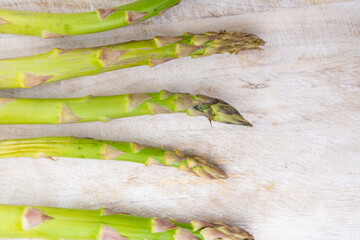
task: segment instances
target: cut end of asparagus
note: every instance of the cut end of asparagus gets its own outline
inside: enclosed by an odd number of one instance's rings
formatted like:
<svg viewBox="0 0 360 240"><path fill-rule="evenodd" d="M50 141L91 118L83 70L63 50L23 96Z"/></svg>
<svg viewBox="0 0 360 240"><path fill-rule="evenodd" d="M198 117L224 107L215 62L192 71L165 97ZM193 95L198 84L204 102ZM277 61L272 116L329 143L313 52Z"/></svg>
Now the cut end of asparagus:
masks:
<svg viewBox="0 0 360 240"><path fill-rule="evenodd" d="M197 231L200 230L200 234L203 236L204 240L226 239L227 240L254 240L254 238L252 234L243 229L238 227L234 227L218 222L215 223L196 220L191 222L191 223L193 227L193 231Z"/></svg>
<svg viewBox="0 0 360 240"><path fill-rule="evenodd" d="M210 122L213 121L230 124L241 125L252 127L253 125L248 121L233 107L227 103L221 100L214 98L209 97L202 95L197 95L196 98L202 102L196 105L192 108L198 112L190 112L190 114L197 114L206 116Z"/></svg>

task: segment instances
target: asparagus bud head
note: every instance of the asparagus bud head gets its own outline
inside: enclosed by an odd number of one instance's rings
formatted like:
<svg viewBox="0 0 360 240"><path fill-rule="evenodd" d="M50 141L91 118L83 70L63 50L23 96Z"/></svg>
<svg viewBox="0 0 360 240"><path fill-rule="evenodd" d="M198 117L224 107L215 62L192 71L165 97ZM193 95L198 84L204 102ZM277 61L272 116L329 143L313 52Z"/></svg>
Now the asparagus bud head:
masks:
<svg viewBox="0 0 360 240"><path fill-rule="evenodd" d="M197 99L202 103L196 104L193 108L197 110L197 113L201 113L198 115L203 115L207 117L211 123L213 121L223 123L239 125L248 126L252 127L252 124L245 119L234 107L227 103L219 99L213 98L207 96L201 95L196 95L196 99Z"/></svg>
<svg viewBox="0 0 360 240"><path fill-rule="evenodd" d="M225 240L254 240L254 238L252 234L241 228L237 227L233 227L220 222L208 222L199 220L195 220L191 222L191 223L193 227L193 231L199 231L200 229L200 233L204 239L205 240L214 240L218 239Z"/></svg>
<svg viewBox="0 0 360 240"><path fill-rule="evenodd" d="M237 54L241 51L250 50L260 50L260 47L265 45L265 41L253 34L248 33L236 32L231 32L222 31L218 32L208 32L203 35L185 34L185 37L189 35L193 35L192 42L195 46L201 46L205 47L205 51L200 56L209 56L209 55L225 53ZM201 57L194 54L193 58L194 57Z"/></svg>

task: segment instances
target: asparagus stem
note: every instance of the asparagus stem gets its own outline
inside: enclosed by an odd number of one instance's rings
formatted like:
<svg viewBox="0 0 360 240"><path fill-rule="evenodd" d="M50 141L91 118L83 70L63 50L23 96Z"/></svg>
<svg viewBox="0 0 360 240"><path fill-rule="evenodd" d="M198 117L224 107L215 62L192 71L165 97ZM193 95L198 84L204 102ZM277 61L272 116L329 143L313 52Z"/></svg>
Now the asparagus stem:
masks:
<svg viewBox="0 0 360 240"><path fill-rule="evenodd" d="M6 33L37 36L47 38L63 37L69 35L73 35L86 34L105 31L122 27L142 21L157 15L161 15L163 11L175 5L180 3L181 0L137 0L139 1L122 6L110 9L100 9L96 11L84 13L64 14L45 13L35 12L25 12L0 9L0 33Z"/></svg>
<svg viewBox="0 0 360 240"><path fill-rule="evenodd" d="M100 47L68 50L62 49L54 49L48 53L37 55L17 58L0 60L0 89L13 88L31 88L39 85L58 81L71 78L98 74L103 72L143 65L147 65L152 67L170 60L190 56L194 58L212 55L225 52L234 53L244 50L258 49L266 43L255 35L250 34L233 32L209 32L203 35L199 35L188 33L179 37L156 37L150 40L136 41Z"/></svg>
<svg viewBox="0 0 360 240"><path fill-rule="evenodd" d="M52 240L56 239L107 240L142 240L147 239L170 240L253 240L254 238L250 233L238 227L232 227L222 223L214 223L195 220L190 223L184 223L162 219L157 217L149 218L134 216L113 212L107 209L93 210L88 210L66 209L46 207L0 205L0 238L26 238L47 239Z"/></svg>
<svg viewBox="0 0 360 240"><path fill-rule="evenodd" d="M31 158L51 158L55 157L76 158L81 158L105 160L113 160L133 162L149 165L163 165L176 167L180 170L190 172L200 177L215 179L227 179L226 173L214 165L199 157L186 155L179 151L173 151L160 148L154 148L136 143L121 142L90 139L84 139L72 137L46 137L44 138L22 139L6 140L0 141L0 158L28 157Z"/></svg>
<svg viewBox="0 0 360 240"><path fill-rule="evenodd" d="M211 121L240 125L252 126L237 110L228 104L220 100L202 95L192 95L185 93L173 93L166 91L162 91L157 93L150 93L130 94L110 96L94 97L90 96L81 98L65 99L32 99L10 98L0 98L0 124L58 124L100 121L106 122L113 119L143 115L150 115L170 113L186 113L190 116L205 116Z"/></svg>

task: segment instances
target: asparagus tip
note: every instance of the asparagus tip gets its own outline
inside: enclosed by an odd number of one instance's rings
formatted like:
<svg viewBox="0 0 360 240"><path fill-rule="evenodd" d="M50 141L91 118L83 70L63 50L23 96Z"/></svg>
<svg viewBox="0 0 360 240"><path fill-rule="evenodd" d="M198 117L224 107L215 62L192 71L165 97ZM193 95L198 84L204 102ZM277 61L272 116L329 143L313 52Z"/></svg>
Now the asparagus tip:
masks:
<svg viewBox="0 0 360 240"><path fill-rule="evenodd" d="M209 97L202 95L195 96L202 102L194 107L193 108L200 112L207 117L209 121L213 121L230 124L240 125L252 127L253 125L248 121L233 107L229 104L221 100L214 98Z"/></svg>
<svg viewBox="0 0 360 240"><path fill-rule="evenodd" d="M212 118L213 120L218 122L230 124L241 125L250 127L254 126L242 116L235 108L228 104L224 102L220 102L215 104L211 105L212 113Z"/></svg>
<svg viewBox="0 0 360 240"><path fill-rule="evenodd" d="M239 240L254 240L254 238L252 234L243 229L239 227L233 227L220 222L213 222L215 223L198 220L195 220L191 222L194 231L196 231L200 230L200 234L202 235L205 240L210 239L218 239Z"/></svg>
<svg viewBox="0 0 360 240"><path fill-rule="evenodd" d="M179 165L178 169L184 171L191 172L200 177L211 179L227 179L228 175L222 170L213 164L212 164L205 160L199 157L193 156L189 157L188 157Z"/></svg>
<svg viewBox="0 0 360 240"><path fill-rule="evenodd" d="M259 37L253 34L240 32L227 32L223 30L219 32L209 32L205 34L209 37L215 39L211 45L217 53L224 53L226 52L238 54L240 51L249 50L253 50L255 49L260 50L260 47L265 45L265 41Z"/></svg>

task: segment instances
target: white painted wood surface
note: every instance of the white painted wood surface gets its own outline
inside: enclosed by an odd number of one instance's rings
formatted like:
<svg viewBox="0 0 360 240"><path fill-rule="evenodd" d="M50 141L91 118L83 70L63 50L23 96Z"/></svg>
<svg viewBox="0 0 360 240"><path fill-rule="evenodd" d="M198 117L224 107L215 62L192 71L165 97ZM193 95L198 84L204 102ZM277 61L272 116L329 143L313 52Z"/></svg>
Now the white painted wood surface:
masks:
<svg viewBox="0 0 360 240"><path fill-rule="evenodd" d="M186 59L169 62L154 68L140 67L55 83L28 90L1 90L0 97L71 97L158 91L162 89L211 95L227 101L235 106L254 124L253 128L216 124L211 128L206 119L186 117L180 114L122 119L105 123L74 124L61 126L39 125L0 126L0 139L48 136L73 136L132 141L182 150L189 153L206 156L226 170L231 178L225 181L209 181L184 174L174 169L162 167L146 167L130 163L108 162L90 160L62 159L56 162L43 159L0 159L0 204L22 204L82 208L107 207L137 215L169 217L184 221L195 219L217 220L244 227L253 233L258 240L325 239L360 239L360 126L360 1L316 5L323 1L209 1L185 1L174 9L174 17L170 13L144 24L98 34L48 40L22 36L0 35L0 58L6 58L34 54L47 51L54 47L87 47L136 39L150 38L157 35L177 35L187 31L200 32L222 29L253 32L268 42L263 51L243 53L237 56L225 54L196 60ZM0 7L63 12L83 10L96 6L117 6L119 1L52 0L46 1L0 0Z"/></svg>

